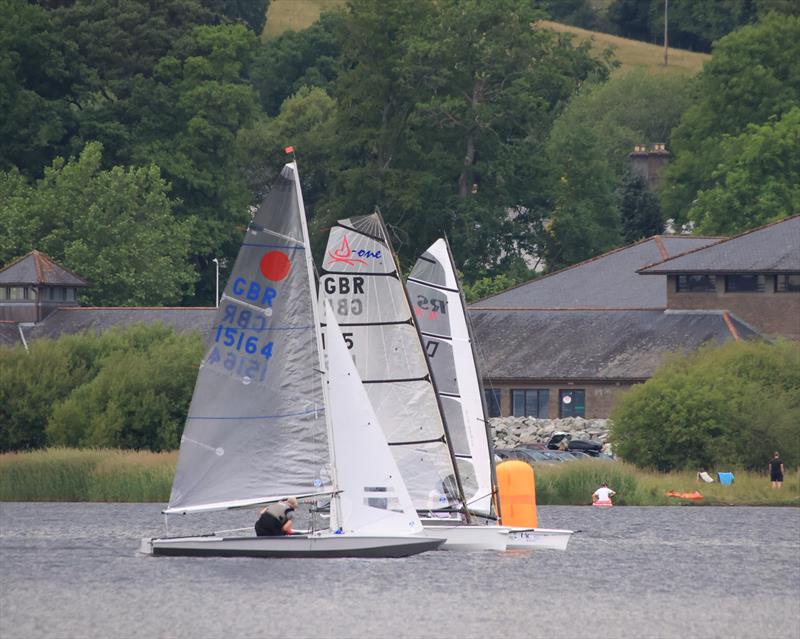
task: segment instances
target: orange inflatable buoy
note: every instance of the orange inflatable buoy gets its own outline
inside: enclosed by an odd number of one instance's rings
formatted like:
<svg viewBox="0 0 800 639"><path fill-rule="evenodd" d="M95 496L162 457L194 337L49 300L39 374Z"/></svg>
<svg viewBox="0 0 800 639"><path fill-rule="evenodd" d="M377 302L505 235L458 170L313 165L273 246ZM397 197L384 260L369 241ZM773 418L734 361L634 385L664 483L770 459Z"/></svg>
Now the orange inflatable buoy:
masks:
<svg viewBox="0 0 800 639"><path fill-rule="evenodd" d="M535 480L533 468L526 462L519 460L507 460L497 464L496 471L502 525L529 528L538 528L538 520L536 506Z"/></svg>
<svg viewBox="0 0 800 639"><path fill-rule="evenodd" d="M703 495L699 491L689 492L667 491L666 496L675 498L691 500L698 500L703 499Z"/></svg>

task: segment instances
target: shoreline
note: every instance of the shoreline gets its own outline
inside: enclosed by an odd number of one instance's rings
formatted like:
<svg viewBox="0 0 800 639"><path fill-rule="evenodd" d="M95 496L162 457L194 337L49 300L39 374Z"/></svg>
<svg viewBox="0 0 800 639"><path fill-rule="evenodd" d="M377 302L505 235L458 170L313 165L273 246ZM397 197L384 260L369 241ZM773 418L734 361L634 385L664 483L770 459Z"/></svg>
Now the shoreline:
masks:
<svg viewBox="0 0 800 639"><path fill-rule="evenodd" d="M129 450L52 448L33 451L0 454L0 502L168 503L178 451L157 453ZM735 479L732 485L698 483L695 473L688 471L661 473L640 469L621 461L611 462L586 460L535 466L537 505L590 506L591 493L605 480L616 492L614 506L692 506L800 507L800 472L787 473L782 489L773 489L766 474L733 470ZM695 501L666 497L667 491L690 492L699 491L705 498Z"/></svg>

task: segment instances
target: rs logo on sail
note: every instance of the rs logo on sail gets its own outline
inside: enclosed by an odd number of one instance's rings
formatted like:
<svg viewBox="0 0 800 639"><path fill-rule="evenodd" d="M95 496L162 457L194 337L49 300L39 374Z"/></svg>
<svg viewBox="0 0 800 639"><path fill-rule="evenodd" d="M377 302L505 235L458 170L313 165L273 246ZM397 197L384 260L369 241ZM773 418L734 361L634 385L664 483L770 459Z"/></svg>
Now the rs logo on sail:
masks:
<svg viewBox="0 0 800 639"><path fill-rule="evenodd" d="M354 252L350 249L347 236L343 236L342 246L334 251L329 251L328 254L332 261L343 263L353 266L358 263L366 265L367 263L363 258L369 258L382 259L382 254L381 250L373 251L365 249L360 249Z"/></svg>

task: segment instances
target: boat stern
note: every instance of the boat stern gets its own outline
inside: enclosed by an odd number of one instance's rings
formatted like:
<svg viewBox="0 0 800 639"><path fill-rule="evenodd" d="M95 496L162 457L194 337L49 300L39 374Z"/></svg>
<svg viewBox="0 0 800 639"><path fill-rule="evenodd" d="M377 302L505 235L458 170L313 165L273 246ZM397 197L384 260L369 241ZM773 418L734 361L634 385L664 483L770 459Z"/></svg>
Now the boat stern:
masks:
<svg viewBox="0 0 800 639"><path fill-rule="evenodd" d="M152 538L142 538L140 542L139 553L153 555L153 549Z"/></svg>

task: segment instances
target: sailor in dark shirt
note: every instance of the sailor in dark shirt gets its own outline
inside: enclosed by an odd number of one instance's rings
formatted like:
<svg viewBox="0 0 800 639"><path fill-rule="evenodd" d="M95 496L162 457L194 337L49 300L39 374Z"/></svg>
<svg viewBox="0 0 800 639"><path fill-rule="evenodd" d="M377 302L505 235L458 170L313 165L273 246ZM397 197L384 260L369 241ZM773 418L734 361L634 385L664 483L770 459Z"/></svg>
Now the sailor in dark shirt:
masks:
<svg viewBox="0 0 800 639"><path fill-rule="evenodd" d="M255 531L257 536L271 536L292 535L292 519L294 510L298 503L296 497L290 497L285 500L276 503L270 504L260 511L260 516L255 525Z"/></svg>
<svg viewBox="0 0 800 639"><path fill-rule="evenodd" d="M784 470L784 465L777 451L773 454L773 459L769 461L770 477L773 488L779 488L782 486Z"/></svg>

